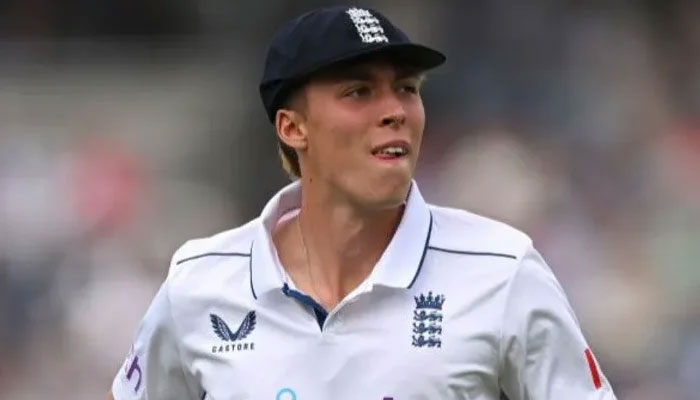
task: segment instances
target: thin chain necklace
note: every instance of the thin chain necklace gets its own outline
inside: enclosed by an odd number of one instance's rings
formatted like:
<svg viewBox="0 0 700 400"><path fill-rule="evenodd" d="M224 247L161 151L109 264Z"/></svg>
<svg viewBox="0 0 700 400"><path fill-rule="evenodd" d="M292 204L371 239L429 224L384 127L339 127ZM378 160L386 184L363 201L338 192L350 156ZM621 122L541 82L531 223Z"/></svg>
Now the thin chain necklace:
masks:
<svg viewBox="0 0 700 400"><path fill-rule="evenodd" d="M317 301L320 301L321 299L316 290L314 281L311 270L310 258L308 248L305 242L305 238L301 226L300 217L300 213L297 217L296 224L298 228L299 233L301 240L302 246L304 250L306 264L308 276L312 292Z"/></svg>

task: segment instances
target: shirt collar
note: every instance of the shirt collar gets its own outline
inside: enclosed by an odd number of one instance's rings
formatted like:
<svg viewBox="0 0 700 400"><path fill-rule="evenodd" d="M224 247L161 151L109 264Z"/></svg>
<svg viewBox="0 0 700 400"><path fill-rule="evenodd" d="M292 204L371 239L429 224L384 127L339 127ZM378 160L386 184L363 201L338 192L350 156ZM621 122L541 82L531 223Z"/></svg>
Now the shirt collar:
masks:
<svg viewBox="0 0 700 400"><path fill-rule="evenodd" d="M396 232L368 278L368 284L400 288L409 288L418 276L427 250L432 228L432 217L428 207L421 194L415 181L413 181L408 195L404 212ZM301 185L298 180L281 189L266 205L260 216L251 251L251 289L255 298L266 292L282 288L285 282L285 274L272 240L272 234L279 219L291 210L298 209L301 203Z"/></svg>

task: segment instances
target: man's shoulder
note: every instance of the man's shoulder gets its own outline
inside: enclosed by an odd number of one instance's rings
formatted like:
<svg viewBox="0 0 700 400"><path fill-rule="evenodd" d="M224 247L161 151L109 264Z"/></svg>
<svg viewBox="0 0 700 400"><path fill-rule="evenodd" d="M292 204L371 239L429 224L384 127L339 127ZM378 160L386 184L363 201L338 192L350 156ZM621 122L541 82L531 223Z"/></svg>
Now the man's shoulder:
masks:
<svg viewBox="0 0 700 400"><path fill-rule="evenodd" d="M199 323L194 320L206 315L213 301L226 301L234 304L246 301L250 295L249 280L251 249L259 224L259 219L248 222L244 225L205 237L188 240L175 251L172 257L169 270L162 289L170 311L182 333Z"/></svg>
<svg viewBox="0 0 700 400"><path fill-rule="evenodd" d="M227 271L233 265L239 265L244 266L248 264L247 260L251 254L251 249L259 222L259 219L254 219L243 225L206 237L190 239L180 246L173 254L168 275L168 279L182 280L207 266L220 266L224 260ZM236 260L241 262L231 262Z"/></svg>
<svg viewBox="0 0 700 400"><path fill-rule="evenodd" d="M210 255L231 253L232 254L249 254L251 244L253 240L258 223L258 219L253 219L247 223L238 227L217 233L207 237L195 238L188 240L175 251L173 258L173 265L179 265L191 262L199 258L204 258Z"/></svg>
<svg viewBox="0 0 700 400"><path fill-rule="evenodd" d="M434 230L431 235L430 246L438 250L444 250L456 253L501 255L518 261L532 246L532 239L524 232L506 223L481 215L461 209L430 205L431 213L433 217Z"/></svg>

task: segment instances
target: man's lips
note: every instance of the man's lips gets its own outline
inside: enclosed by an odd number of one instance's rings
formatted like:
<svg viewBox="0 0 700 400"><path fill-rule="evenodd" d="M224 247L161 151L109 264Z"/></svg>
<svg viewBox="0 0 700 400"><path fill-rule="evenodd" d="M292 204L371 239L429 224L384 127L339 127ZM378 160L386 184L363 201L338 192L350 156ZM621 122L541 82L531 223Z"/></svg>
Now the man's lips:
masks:
<svg viewBox="0 0 700 400"><path fill-rule="evenodd" d="M386 142L374 147L371 152L373 156L383 160L387 160L400 159L410 154L411 149L409 143L404 140L394 140Z"/></svg>

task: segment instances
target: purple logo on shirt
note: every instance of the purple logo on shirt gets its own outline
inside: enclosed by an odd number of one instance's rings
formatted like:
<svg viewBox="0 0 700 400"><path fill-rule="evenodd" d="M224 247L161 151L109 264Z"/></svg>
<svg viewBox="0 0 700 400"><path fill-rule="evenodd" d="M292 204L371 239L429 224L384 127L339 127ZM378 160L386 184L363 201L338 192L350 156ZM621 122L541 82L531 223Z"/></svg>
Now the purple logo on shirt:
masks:
<svg viewBox="0 0 700 400"><path fill-rule="evenodd" d="M125 366L126 379L130 382L132 381L132 378L136 378L136 373L137 375L136 384L134 388L134 392L137 393L140 388L142 380L142 372L141 368L139 364L139 357L135 354L130 364L128 361Z"/></svg>

